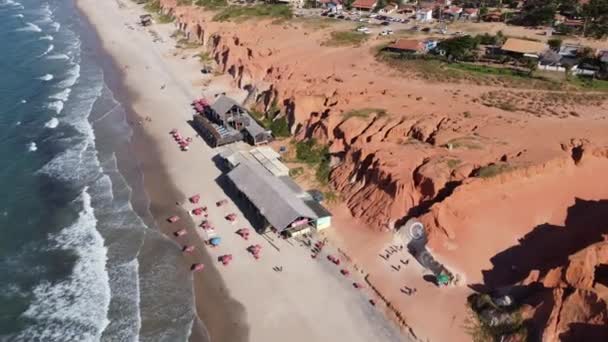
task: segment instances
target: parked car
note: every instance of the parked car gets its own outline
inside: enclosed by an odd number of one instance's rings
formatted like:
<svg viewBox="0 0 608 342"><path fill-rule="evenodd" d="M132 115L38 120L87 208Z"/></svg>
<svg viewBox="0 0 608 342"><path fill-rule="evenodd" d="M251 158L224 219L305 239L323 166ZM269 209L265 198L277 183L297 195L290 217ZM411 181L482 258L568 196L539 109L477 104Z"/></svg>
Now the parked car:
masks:
<svg viewBox="0 0 608 342"><path fill-rule="evenodd" d="M392 35L395 33L392 30L388 29L384 30L379 34L382 36Z"/></svg>
<svg viewBox="0 0 608 342"><path fill-rule="evenodd" d="M345 19L345 16L343 15L339 15L335 18L340 19Z"/></svg>
<svg viewBox="0 0 608 342"><path fill-rule="evenodd" d="M327 12L323 12L319 15L324 16L328 16L329 13Z"/></svg>
<svg viewBox="0 0 608 342"><path fill-rule="evenodd" d="M333 13L329 14L328 15L329 18L334 18L335 16L335 14Z"/></svg>
<svg viewBox="0 0 608 342"><path fill-rule="evenodd" d="M390 25L390 22L386 21L382 21L384 22L381 22L381 25L387 26Z"/></svg>
<svg viewBox="0 0 608 342"><path fill-rule="evenodd" d="M423 32L429 33L431 30L431 28L430 27L425 27L420 30Z"/></svg>
<svg viewBox="0 0 608 342"><path fill-rule="evenodd" d="M411 29L413 31L419 31L420 29L420 27L418 26L412 26Z"/></svg>
<svg viewBox="0 0 608 342"><path fill-rule="evenodd" d="M370 16L370 18L374 18L378 17L378 15L374 13L373 12Z"/></svg>
<svg viewBox="0 0 608 342"><path fill-rule="evenodd" d="M371 31L368 27L362 26L364 27L360 27L355 31L367 34L371 33Z"/></svg>

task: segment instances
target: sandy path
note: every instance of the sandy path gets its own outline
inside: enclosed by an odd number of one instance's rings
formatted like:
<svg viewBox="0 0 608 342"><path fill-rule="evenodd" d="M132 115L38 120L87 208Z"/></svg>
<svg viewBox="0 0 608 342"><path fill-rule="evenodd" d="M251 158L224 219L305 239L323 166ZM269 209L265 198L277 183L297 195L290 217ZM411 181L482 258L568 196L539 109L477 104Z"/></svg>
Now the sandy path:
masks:
<svg viewBox="0 0 608 342"><path fill-rule="evenodd" d="M234 262L228 267L218 269L231 296L245 306L250 341L380 341L403 340L391 323L387 322L377 310L368 304L364 293L353 289L351 281L339 275L336 268L323 259L313 261L305 248L282 241L274 240L281 252L272 247L262 236L255 235L248 241L244 241L233 232L237 229L249 225L234 204L230 203L225 207L217 208L212 203L227 196L215 180L221 174L212 161L213 156L219 151L210 149L202 140L195 139L188 153L181 153L168 134L170 128L176 128L186 135L195 135L185 120L191 118L190 101L203 91L192 86L201 82L196 60L191 58L183 60L172 56L173 44L168 38L173 25L154 26L164 41L155 43L149 32L136 25L138 15L142 13L134 4L109 1L79 0L78 4L96 28L106 49L125 73L125 85L132 94L134 111L143 117L149 116L153 122L144 122L142 127L155 141L171 182L186 195L201 192L203 204L210 206L210 218L223 239L223 246L209 251L213 258L228 252L234 254ZM244 249L253 242L263 245L262 259L256 262ZM212 308L205 307L205 293L197 293L198 312L209 312ZM222 218L229 212L236 212L240 220L235 226ZM215 327L208 326L211 337L229 336ZM272 270L275 265L283 266L283 272L279 273ZM186 239L195 234L192 226ZM231 324L224 324L223 330L231 329ZM202 272L201 277L214 274ZM229 316L221 321L230 322ZM168 227L158 219L162 227Z"/></svg>

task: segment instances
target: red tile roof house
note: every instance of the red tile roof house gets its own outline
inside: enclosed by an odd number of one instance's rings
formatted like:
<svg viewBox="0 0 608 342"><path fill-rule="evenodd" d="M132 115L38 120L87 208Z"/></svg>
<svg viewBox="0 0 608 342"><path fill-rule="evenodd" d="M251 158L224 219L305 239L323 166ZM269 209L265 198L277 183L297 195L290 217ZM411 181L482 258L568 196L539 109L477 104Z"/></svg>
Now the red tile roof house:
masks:
<svg viewBox="0 0 608 342"><path fill-rule="evenodd" d="M426 45L422 41L411 39L399 39L392 44L386 47L386 50L394 52L422 54L427 52Z"/></svg>
<svg viewBox="0 0 608 342"><path fill-rule="evenodd" d="M377 4L377 0L357 0L350 6L355 9L362 11L372 11L375 7Z"/></svg>
<svg viewBox="0 0 608 342"><path fill-rule="evenodd" d="M462 14L460 16L466 19L471 20L477 19L479 14L479 10L476 8L467 8L465 9L464 9Z"/></svg>
<svg viewBox="0 0 608 342"><path fill-rule="evenodd" d="M463 9L461 7L455 6L450 6L450 7L444 10L443 11L443 16L450 19L457 20L462 12L463 12Z"/></svg>

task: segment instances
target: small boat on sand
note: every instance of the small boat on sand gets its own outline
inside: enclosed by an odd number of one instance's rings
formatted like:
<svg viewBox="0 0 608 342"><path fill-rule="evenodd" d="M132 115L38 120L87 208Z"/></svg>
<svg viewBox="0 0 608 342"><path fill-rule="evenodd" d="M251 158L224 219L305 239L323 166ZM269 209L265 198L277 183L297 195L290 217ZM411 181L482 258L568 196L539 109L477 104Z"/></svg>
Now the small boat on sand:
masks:
<svg viewBox="0 0 608 342"><path fill-rule="evenodd" d="M195 247L191 245L185 245L184 247L183 245L182 252L186 253L190 253L194 251Z"/></svg>
<svg viewBox="0 0 608 342"><path fill-rule="evenodd" d="M229 202L225 199L221 200L217 202L216 201L216 206L219 207L224 205L228 203Z"/></svg>
<svg viewBox="0 0 608 342"><path fill-rule="evenodd" d="M187 234L187 233L186 229L181 229L179 230L174 232L174 235L177 237L182 236Z"/></svg>
<svg viewBox="0 0 608 342"><path fill-rule="evenodd" d="M171 223L175 223L175 222L179 221L180 218L179 217L174 215L174 216L169 217L167 220L167 221Z"/></svg>
<svg viewBox="0 0 608 342"><path fill-rule="evenodd" d="M218 262L219 260L224 266L228 266L230 262L231 262L233 258L232 254L225 254L227 255L223 255L218 258Z"/></svg>
<svg viewBox="0 0 608 342"><path fill-rule="evenodd" d="M193 204L198 204L198 203L200 200L200 194L197 194L193 195L193 196L189 198L189 201Z"/></svg>

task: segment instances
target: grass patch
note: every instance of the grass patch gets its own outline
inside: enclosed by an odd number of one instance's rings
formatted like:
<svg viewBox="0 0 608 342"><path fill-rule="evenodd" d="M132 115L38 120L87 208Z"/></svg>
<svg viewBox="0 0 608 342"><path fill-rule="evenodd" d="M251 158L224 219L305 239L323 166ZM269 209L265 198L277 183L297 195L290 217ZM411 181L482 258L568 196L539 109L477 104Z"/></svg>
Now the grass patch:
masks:
<svg viewBox="0 0 608 342"><path fill-rule="evenodd" d="M228 6L228 4L226 0L198 0L194 3L198 6L210 10L218 10Z"/></svg>
<svg viewBox="0 0 608 342"><path fill-rule="evenodd" d="M450 159L448 160L447 161L447 165L450 169L454 169L459 165L460 165L462 161L457 159Z"/></svg>
<svg viewBox="0 0 608 342"><path fill-rule="evenodd" d="M270 129L274 137L278 138L291 136L291 133L288 122L286 116L270 118L267 114L256 110L251 110L250 113L256 121L266 129ZM279 112L277 108L277 111L272 111L272 115L277 115Z"/></svg>
<svg viewBox="0 0 608 342"><path fill-rule="evenodd" d="M162 24L170 23L174 21L176 19L172 16L167 14L162 14L162 13L157 15L157 21Z"/></svg>
<svg viewBox="0 0 608 342"><path fill-rule="evenodd" d="M160 11L160 1L158 0L152 0L154 1L149 1L144 5L144 9L149 12L154 13L156 13Z"/></svg>
<svg viewBox="0 0 608 342"><path fill-rule="evenodd" d="M187 38L182 38L177 41L177 43L176 47L179 48L188 49L192 49L200 47L200 44L198 43L192 42L187 39Z"/></svg>
<svg viewBox="0 0 608 342"><path fill-rule="evenodd" d="M376 113L378 117L383 117L387 115L388 114L386 110L385 109L375 108L364 108L362 109L353 110L343 113L343 117L345 120L352 117L367 118L368 118L370 114Z"/></svg>
<svg viewBox="0 0 608 342"><path fill-rule="evenodd" d="M322 45L329 46L359 46L369 38L369 35L360 32L352 31L333 31L330 35L329 39L325 41Z"/></svg>
<svg viewBox="0 0 608 342"><path fill-rule="evenodd" d="M608 80L601 80L593 79L586 77L573 77L568 82L573 85L579 88L587 90L600 91L608 91Z"/></svg>
<svg viewBox="0 0 608 342"><path fill-rule="evenodd" d="M331 169L330 164L330 155L328 146L318 145L314 139L310 139L305 141L300 141L296 143L296 157L298 161L308 164L311 166L316 168L315 177L318 182L324 185L328 183Z"/></svg>
<svg viewBox="0 0 608 342"><path fill-rule="evenodd" d="M311 29L318 30L328 28L340 22L340 20L332 18L322 17L309 17L305 18L300 18L296 21L302 23L304 27Z"/></svg>
<svg viewBox="0 0 608 342"><path fill-rule="evenodd" d="M281 20L287 20L293 18L292 8L287 5L271 4L258 4L251 6L242 6L232 5L224 8L213 17L213 21L244 21L249 19L262 18L271 18Z"/></svg>
<svg viewBox="0 0 608 342"><path fill-rule="evenodd" d="M496 164L491 164L480 168L477 172L477 177L484 178L491 178L496 176L502 173L512 170L512 168L509 164L505 163L498 163Z"/></svg>
<svg viewBox="0 0 608 342"><path fill-rule="evenodd" d="M204 51L197 54L196 57L198 57L200 62L205 63L210 62L213 60L209 53L205 51Z"/></svg>
<svg viewBox="0 0 608 342"><path fill-rule="evenodd" d="M335 203L339 200L339 196L333 191L330 190L330 191L323 192L324 197L324 201L331 204L334 203Z"/></svg>
<svg viewBox="0 0 608 342"><path fill-rule="evenodd" d="M293 178L296 178L304 173L304 168L302 167L294 167L296 168L291 168L289 171L289 176Z"/></svg>

